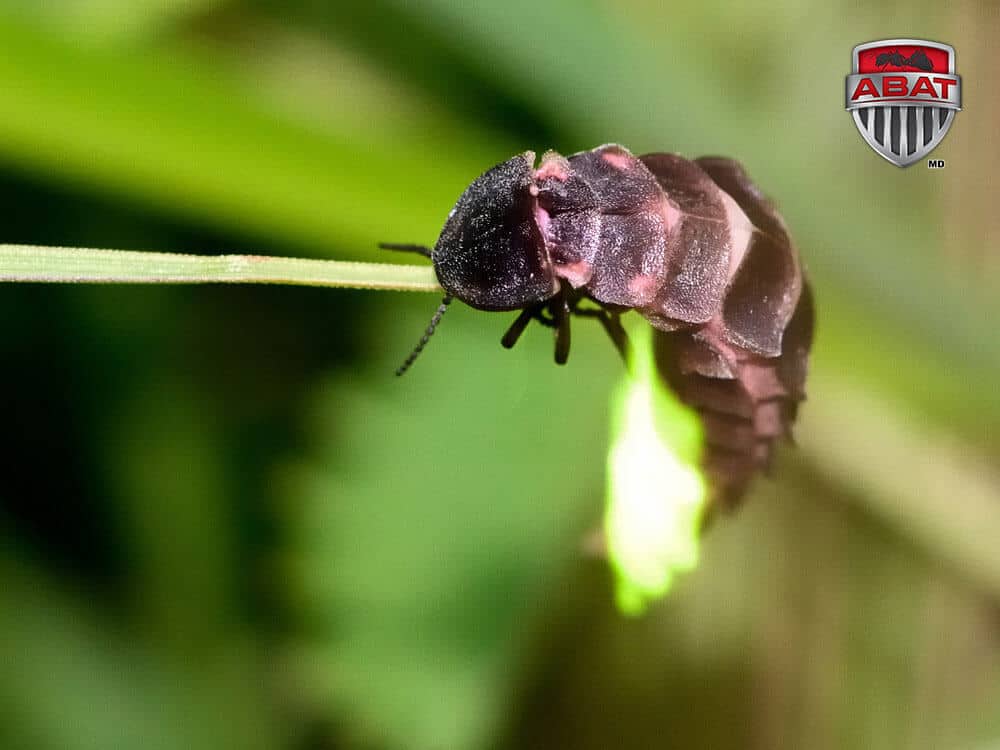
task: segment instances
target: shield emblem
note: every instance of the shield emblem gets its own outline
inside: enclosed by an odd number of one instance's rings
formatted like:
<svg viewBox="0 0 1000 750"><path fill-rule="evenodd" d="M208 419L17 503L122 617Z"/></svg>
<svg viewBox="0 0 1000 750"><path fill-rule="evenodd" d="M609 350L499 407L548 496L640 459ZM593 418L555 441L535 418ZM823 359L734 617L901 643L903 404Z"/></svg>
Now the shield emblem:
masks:
<svg viewBox="0 0 1000 750"><path fill-rule="evenodd" d="M906 167L928 155L944 138L961 106L961 78L955 74L955 51L952 46L936 42L910 39L892 39L864 43L854 47L852 54L852 74L846 78L846 106L863 138L880 155L897 166Z"/></svg>

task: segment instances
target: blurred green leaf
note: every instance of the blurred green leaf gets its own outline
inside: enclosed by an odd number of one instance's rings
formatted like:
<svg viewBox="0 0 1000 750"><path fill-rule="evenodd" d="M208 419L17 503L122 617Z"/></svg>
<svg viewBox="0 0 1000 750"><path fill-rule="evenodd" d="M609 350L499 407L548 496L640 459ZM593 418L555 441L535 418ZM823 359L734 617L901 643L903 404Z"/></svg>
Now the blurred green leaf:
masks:
<svg viewBox="0 0 1000 750"><path fill-rule="evenodd" d="M0 701L4 714L2 734L10 748L36 747L87 750L128 747L174 750L179 747L208 750L222 747L275 748L277 735L268 708L251 687L257 678L248 649L236 641L196 661L173 661L173 657L124 625L97 616L90 607L4 556L0 557L0 585L9 604L0 609Z"/></svg>
<svg viewBox="0 0 1000 750"><path fill-rule="evenodd" d="M55 174L74 183L114 191L196 218L264 235L277 234L289 241L341 258L369 259L383 254L372 246L377 240L431 241L461 189L491 163L519 149L489 147L475 128L434 119L387 124L374 117L366 132L317 132L315 128L272 117L252 93L179 49L136 52L78 48L33 27L0 17L0 43L5 51L0 61L0 151L9 162ZM343 106L350 107L350 91L330 91L330 99L347 98Z"/></svg>
<svg viewBox="0 0 1000 750"><path fill-rule="evenodd" d="M6 0L5 5L8 11L36 22L40 21L62 34L72 36L75 41L93 44L114 44L139 40L145 35L159 31L173 23L220 6L223 0L62 0L58 3L39 3L28 0Z"/></svg>
<svg viewBox="0 0 1000 750"><path fill-rule="evenodd" d="M303 578L305 602L330 637L305 653L313 669L319 659L332 696L372 734L394 746L424 748L481 746L502 713L511 663L551 579L578 549L586 532L600 525L608 393L622 367L604 333L588 320L576 326L571 368L552 367L551 334L537 326L509 353L497 344L506 321L457 308L446 316L428 350L403 379L392 379L392 368L408 350L420 327L391 325L396 316L382 320L385 339L371 345L367 357L373 368L367 385L347 376L333 380L313 411L320 454L290 474L305 504L292 550L298 550L293 569ZM404 308L415 321L423 308L415 299ZM390 457L387 464L371 461L376 454Z"/></svg>

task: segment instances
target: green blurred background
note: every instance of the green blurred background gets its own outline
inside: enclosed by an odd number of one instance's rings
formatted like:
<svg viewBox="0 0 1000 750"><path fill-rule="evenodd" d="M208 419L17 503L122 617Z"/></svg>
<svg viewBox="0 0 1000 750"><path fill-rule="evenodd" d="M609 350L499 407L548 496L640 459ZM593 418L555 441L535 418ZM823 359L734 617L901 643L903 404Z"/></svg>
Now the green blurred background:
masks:
<svg viewBox="0 0 1000 750"><path fill-rule="evenodd" d="M583 553L580 543L600 521L609 394L621 367L598 327L577 323L569 366L551 366L551 339L539 327L508 353L497 343L510 318L454 306L425 356L403 380L391 374L418 337L438 300L426 295L267 287L2 287L0 369L5 436L0 514L0 748L104 749L113 748L464 749L483 748L987 748L1000 746L1000 220L996 207L999 12L994 2L684 2L370 2L356 5L300 0L4 0L0 5L0 241L208 253L242 252L383 261L376 241L432 242L459 192L485 168L525 149L573 151L616 140L638 153L657 150L736 156L782 208L810 271L818 299L818 339L796 447L782 450L773 479L758 481L741 512L716 524L704 540L702 562L642 619L616 613L606 564ZM937 152L947 169L895 169L865 145L842 105L853 44L901 35L954 44L966 106Z"/></svg>

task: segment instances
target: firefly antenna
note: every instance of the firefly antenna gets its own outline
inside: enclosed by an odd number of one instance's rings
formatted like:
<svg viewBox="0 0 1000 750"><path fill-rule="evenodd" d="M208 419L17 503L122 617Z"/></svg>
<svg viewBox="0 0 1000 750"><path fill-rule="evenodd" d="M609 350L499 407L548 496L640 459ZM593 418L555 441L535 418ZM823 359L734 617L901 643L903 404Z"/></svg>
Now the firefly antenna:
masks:
<svg viewBox="0 0 1000 750"><path fill-rule="evenodd" d="M399 376L403 375L411 366L420 354L434 333L436 328L451 302L453 298L449 293L443 298L441 303L438 307L419 342L403 363L397 369L395 374Z"/></svg>

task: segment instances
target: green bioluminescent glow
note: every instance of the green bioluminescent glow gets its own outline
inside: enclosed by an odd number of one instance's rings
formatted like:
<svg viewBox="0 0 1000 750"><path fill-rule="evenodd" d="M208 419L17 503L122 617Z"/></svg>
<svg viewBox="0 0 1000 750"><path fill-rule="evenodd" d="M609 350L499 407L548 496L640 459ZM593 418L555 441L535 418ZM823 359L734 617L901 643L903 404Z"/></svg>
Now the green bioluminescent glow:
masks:
<svg viewBox="0 0 1000 750"><path fill-rule="evenodd" d="M629 615L641 614L651 600L667 594L676 573L692 569L697 563L700 520L707 496L707 485L698 465L702 442L702 430L696 414L678 401L657 376L654 365L651 328L645 322L629 332L633 347L631 368L612 396L612 428L607 470L607 494L604 524L608 555L616 577L616 598L619 609Z"/></svg>

